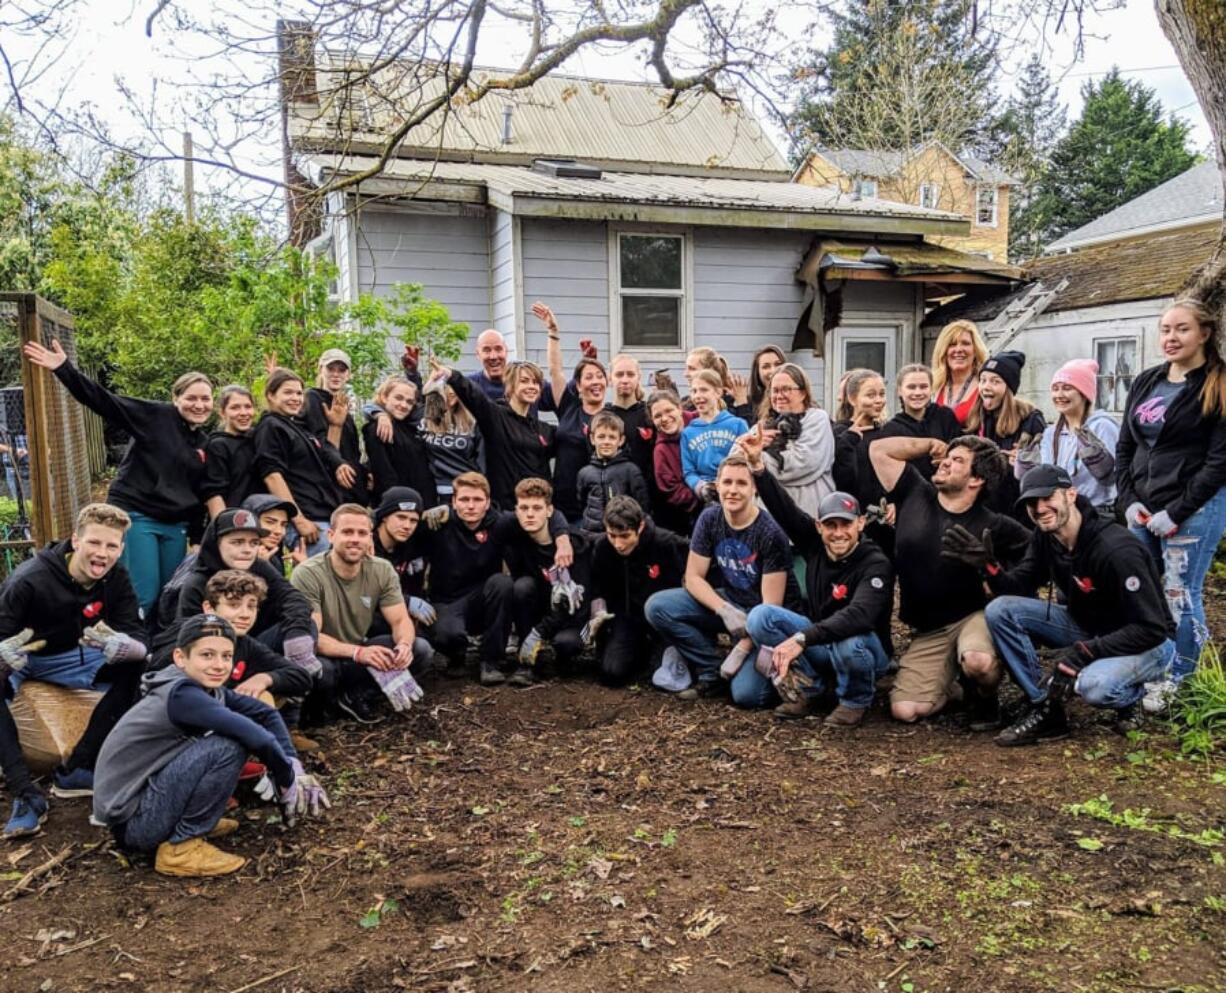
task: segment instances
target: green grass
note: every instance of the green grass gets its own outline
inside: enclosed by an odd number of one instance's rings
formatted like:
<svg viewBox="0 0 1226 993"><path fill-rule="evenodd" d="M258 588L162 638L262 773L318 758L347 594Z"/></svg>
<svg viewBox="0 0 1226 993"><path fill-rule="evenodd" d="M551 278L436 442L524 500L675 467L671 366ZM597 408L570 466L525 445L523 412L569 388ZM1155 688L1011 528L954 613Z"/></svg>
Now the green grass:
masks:
<svg viewBox="0 0 1226 993"><path fill-rule="evenodd" d="M1195 671L1183 681L1175 707L1174 720L1184 754L1207 756L1221 748L1226 738L1226 673L1217 646L1210 642L1205 645Z"/></svg>

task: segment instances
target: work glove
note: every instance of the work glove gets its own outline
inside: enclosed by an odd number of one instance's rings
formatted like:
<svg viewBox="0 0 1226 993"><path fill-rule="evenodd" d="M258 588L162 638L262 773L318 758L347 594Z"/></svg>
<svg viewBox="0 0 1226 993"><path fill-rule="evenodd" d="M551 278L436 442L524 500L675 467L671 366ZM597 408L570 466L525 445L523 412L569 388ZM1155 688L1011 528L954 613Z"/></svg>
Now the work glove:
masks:
<svg viewBox="0 0 1226 993"><path fill-rule="evenodd" d="M426 626L433 625L437 619L437 611L429 602L419 597L413 596L408 599L408 609L411 617L416 621Z"/></svg>
<svg viewBox="0 0 1226 993"><path fill-rule="evenodd" d="M554 566L547 571L552 585L551 598L551 606L563 609L570 615L577 614L581 607L585 588L572 580L568 569Z"/></svg>
<svg viewBox="0 0 1226 993"><path fill-rule="evenodd" d="M10 671L17 672L24 668L28 663L28 655L37 652L46 646L46 641L41 639L32 641L33 629L25 628L6 639L0 641L0 665L7 666Z"/></svg>
<svg viewBox="0 0 1226 993"><path fill-rule="evenodd" d="M803 672L799 667L794 665L789 667L787 672L782 676L774 676L773 681L776 691L783 700L788 703L794 703L802 701L808 698L808 691L814 686L814 680Z"/></svg>
<svg viewBox="0 0 1226 993"><path fill-rule="evenodd" d="M729 635L733 638L739 640L746 636L747 615L744 611L727 601L723 601L716 612Z"/></svg>
<svg viewBox="0 0 1226 993"><path fill-rule="evenodd" d="M721 664L719 672L722 677L727 680L733 679L743 666L749 656L749 649L743 648L738 641L732 648Z"/></svg>
<svg viewBox="0 0 1226 993"><path fill-rule="evenodd" d="M420 347L416 346L406 345L400 359L401 364L406 374L410 374L415 373L418 369L420 357Z"/></svg>
<svg viewBox="0 0 1226 993"><path fill-rule="evenodd" d="M323 786L314 775L306 773L299 759L294 758L290 761L294 772L294 779L290 786L281 791L280 800L286 825L292 826L299 817L308 814L313 817L319 817L325 809L330 809L331 803Z"/></svg>
<svg viewBox="0 0 1226 993"><path fill-rule="evenodd" d="M1046 689L1049 698L1062 702L1072 695L1078 674L1095 659L1092 652L1085 641L1078 641L1062 650L1056 658L1052 673L1047 682Z"/></svg>
<svg viewBox="0 0 1226 993"><path fill-rule="evenodd" d="M299 635L284 639L283 648L286 659L293 664L307 671L313 679L317 679L322 673L322 664L315 653L315 644L310 635Z"/></svg>
<svg viewBox="0 0 1226 993"><path fill-rule="evenodd" d="M579 345L583 358L595 360L598 356L597 346L589 339L584 338L580 340Z"/></svg>
<svg viewBox="0 0 1226 993"><path fill-rule="evenodd" d="M1129 505L1125 512L1126 523L1131 527L1146 527L1151 515L1146 506L1138 501Z"/></svg>
<svg viewBox="0 0 1226 993"><path fill-rule="evenodd" d="M1163 510L1151 515L1145 523L1145 527L1156 536L1164 539L1173 536L1178 530L1178 525L1174 523L1167 511Z"/></svg>
<svg viewBox="0 0 1226 993"><path fill-rule="evenodd" d="M864 511L866 519L866 523L885 523L889 513L889 505L886 498L882 497L878 503L874 504L869 504Z"/></svg>
<svg viewBox="0 0 1226 993"><path fill-rule="evenodd" d="M961 525L951 525L942 535L942 557L952 558L964 563L981 572L996 575L1000 570L1000 566L995 556L991 531L985 528L978 538Z"/></svg>
<svg viewBox="0 0 1226 993"><path fill-rule="evenodd" d="M707 504L718 504L719 500L718 489L714 483L707 481L699 484L696 496L702 501Z"/></svg>
<svg viewBox="0 0 1226 993"><path fill-rule="evenodd" d="M1115 458L1099 438L1083 426L1074 432L1078 444L1077 457L1092 475L1098 480L1106 480L1112 477L1115 467Z"/></svg>
<svg viewBox="0 0 1226 993"><path fill-rule="evenodd" d="M410 710L413 703L419 702L424 696L424 692L408 669L382 671L371 668L367 670L374 679L382 692L396 712L404 712Z"/></svg>
<svg viewBox="0 0 1226 993"><path fill-rule="evenodd" d="M95 624L84 628L80 641L81 645L102 650L108 664L140 661L146 657L147 649L145 645L128 635L114 630L102 620Z"/></svg>
<svg viewBox="0 0 1226 993"><path fill-rule="evenodd" d="M604 598L597 598L592 601L590 608L590 619L581 630L580 634L583 645L589 645L594 642L601 627L613 618L613 614L607 610L607 605Z"/></svg>
<svg viewBox="0 0 1226 993"><path fill-rule="evenodd" d="M1019 439L1015 459L1015 475L1019 479L1030 469L1041 464L1040 449L1043 435L1036 435L1022 434Z"/></svg>
<svg viewBox="0 0 1226 993"><path fill-rule="evenodd" d="M433 531L437 531L449 520L450 512L450 508L445 504L440 505L426 510L422 515L422 523L426 524L429 529Z"/></svg>

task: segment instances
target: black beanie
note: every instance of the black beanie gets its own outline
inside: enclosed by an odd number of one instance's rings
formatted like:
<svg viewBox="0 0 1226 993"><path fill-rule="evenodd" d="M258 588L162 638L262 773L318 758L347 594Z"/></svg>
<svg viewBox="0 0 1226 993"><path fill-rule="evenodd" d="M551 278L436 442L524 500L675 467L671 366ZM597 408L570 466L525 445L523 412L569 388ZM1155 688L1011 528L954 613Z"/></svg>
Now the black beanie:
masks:
<svg viewBox="0 0 1226 993"><path fill-rule="evenodd" d="M374 513L374 519L376 528L388 516L399 511L414 511L421 513L425 508L420 494L414 489L407 487L390 487L384 494Z"/></svg>
<svg viewBox="0 0 1226 993"><path fill-rule="evenodd" d="M992 372L1000 377L1006 384L1012 392L1016 394L1020 385L1021 371L1025 364L1026 358L1025 354L1019 351L1004 351L990 357L984 365L982 371Z"/></svg>

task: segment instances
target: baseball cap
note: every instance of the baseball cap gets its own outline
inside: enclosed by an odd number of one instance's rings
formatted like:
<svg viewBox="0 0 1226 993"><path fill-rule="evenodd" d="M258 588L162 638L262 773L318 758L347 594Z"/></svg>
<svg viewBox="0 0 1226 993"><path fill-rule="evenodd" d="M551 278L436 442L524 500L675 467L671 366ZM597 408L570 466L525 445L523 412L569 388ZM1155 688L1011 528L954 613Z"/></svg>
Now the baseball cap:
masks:
<svg viewBox="0 0 1226 993"><path fill-rule="evenodd" d="M329 348L322 353L319 360L319 367L322 368L334 362L341 362L348 368L352 368L352 363L350 357L343 349L337 348Z"/></svg>
<svg viewBox="0 0 1226 993"><path fill-rule="evenodd" d="M219 538L227 534L240 531L249 531L257 533L261 537L267 536L269 532L259 525L258 517L250 510L242 508L227 508L218 515L213 524L215 536Z"/></svg>
<svg viewBox="0 0 1226 993"><path fill-rule="evenodd" d="M1074 485L1068 472L1060 466L1044 464L1029 469L1022 478L1020 484L1021 493L1017 501L1018 506L1029 500L1049 497L1058 489L1069 489Z"/></svg>
<svg viewBox="0 0 1226 993"><path fill-rule="evenodd" d="M385 491L381 500L374 513L374 520L376 526L393 513L401 511L414 511L419 513L424 510L424 503L418 491L409 487L392 487Z"/></svg>
<svg viewBox="0 0 1226 993"><path fill-rule="evenodd" d="M216 636L225 638L232 643L236 641L236 635L232 626L226 620L215 614L205 613L192 616L183 622L179 629L176 640L176 647L186 649L202 638Z"/></svg>
<svg viewBox="0 0 1226 993"><path fill-rule="evenodd" d="M830 519L854 520L860 517L862 513L858 500L851 494L840 491L836 491L827 495L820 501L818 511L818 520L823 522Z"/></svg>
<svg viewBox="0 0 1226 993"><path fill-rule="evenodd" d="M298 516L298 508L292 501L286 500L271 494L262 493L249 495L242 503L242 508L252 512L259 516L277 510L283 510L291 521Z"/></svg>

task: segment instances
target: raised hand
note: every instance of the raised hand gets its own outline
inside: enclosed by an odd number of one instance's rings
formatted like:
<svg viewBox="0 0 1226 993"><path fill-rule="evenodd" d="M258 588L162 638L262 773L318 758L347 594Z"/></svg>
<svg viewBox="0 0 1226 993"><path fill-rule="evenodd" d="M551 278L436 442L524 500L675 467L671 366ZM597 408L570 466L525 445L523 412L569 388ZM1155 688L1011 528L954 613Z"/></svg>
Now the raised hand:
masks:
<svg viewBox="0 0 1226 993"><path fill-rule="evenodd" d="M23 353L31 363L49 370L55 370L65 363L68 359L58 339L52 339L49 349L37 342L27 342L23 348Z"/></svg>
<svg viewBox="0 0 1226 993"><path fill-rule="evenodd" d="M550 335L557 335L559 331L558 325L554 314L551 308L542 302L538 301L532 304L531 310L534 316L544 324Z"/></svg>
<svg viewBox="0 0 1226 993"><path fill-rule="evenodd" d="M330 426L341 427L345 424L349 414L349 405L347 396L343 391L339 390L333 395L331 403L324 408L325 417Z"/></svg>
<svg viewBox="0 0 1226 993"><path fill-rule="evenodd" d="M402 367L406 373L410 374L416 372L418 368L420 359L420 346L405 345L403 353L400 360Z"/></svg>

